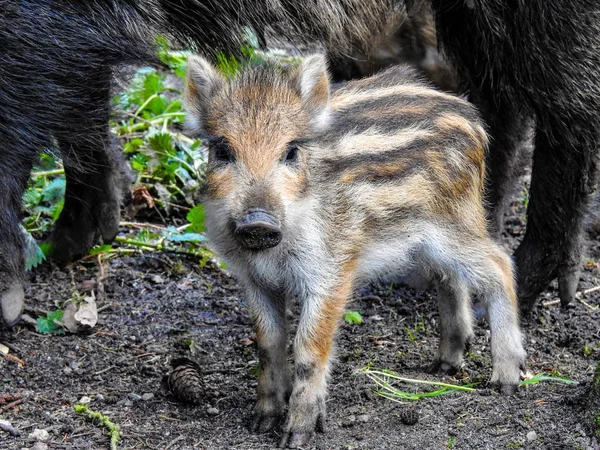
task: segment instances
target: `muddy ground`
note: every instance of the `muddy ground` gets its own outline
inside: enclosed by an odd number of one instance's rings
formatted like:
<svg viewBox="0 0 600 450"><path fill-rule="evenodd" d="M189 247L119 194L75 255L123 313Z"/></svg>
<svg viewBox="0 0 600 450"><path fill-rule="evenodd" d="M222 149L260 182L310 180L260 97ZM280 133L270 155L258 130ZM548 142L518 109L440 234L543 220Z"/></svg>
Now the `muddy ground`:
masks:
<svg viewBox="0 0 600 450"><path fill-rule="evenodd" d="M234 278L214 268L201 269L195 261L158 253L117 257L103 264L105 296L99 296L100 322L87 334L52 336L38 334L28 323L0 334L0 341L11 346L11 354L23 360L26 365L0 357L1 393L13 395L18 404L9 407L11 397L0 395L0 416L11 423L20 437L0 430L0 449L36 448L28 436L35 428L49 431L48 449L109 449L107 430L74 413L73 407L84 395L91 398L90 408L101 412L121 427L120 449L255 449L276 447L281 430L263 435L252 435L247 428L255 395L257 359L254 336L244 304L244 296ZM515 448L558 449L599 449L585 405L600 349L600 313L577 301L565 312L557 304L543 305L557 297L556 286L544 293L537 311L524 325L529 370L534 373L551 369L581 383L577 386L547 382L520 389L514 397L502 397L484 384L491 374L488 330L483 320L479 324L463 370L449 382L483 381L475 393L455 393L408 404L394 403L371 393L372 384L356 370L370 363L376 367L392 369L407 377L436 380L443 379L424 372L437 346L439 321L433 292L417 292L401 285L383 283L362 287L350 308L359 310L365 320L362 325L343 324L338 337L337 363L331 377L327 433L318 435L313 444L317 449L492 449ZM95 287L101 269L94 260L65 269L46 264L30 273L28 291L29 315L37 317L84 288ZM199 405L185 405L161 391L161 378L168 372L171 359L184 355L197 361L203 369L203 394ZM589 256L585 261L580 290L600 285L600 240L592 240ZM506 245L514 246L524 229L522 202L517 199L507 220ZM590 307L600 305L600 291L583 297ZM402 421L408 409L417 414L419 422L409 426Z"/></svg>

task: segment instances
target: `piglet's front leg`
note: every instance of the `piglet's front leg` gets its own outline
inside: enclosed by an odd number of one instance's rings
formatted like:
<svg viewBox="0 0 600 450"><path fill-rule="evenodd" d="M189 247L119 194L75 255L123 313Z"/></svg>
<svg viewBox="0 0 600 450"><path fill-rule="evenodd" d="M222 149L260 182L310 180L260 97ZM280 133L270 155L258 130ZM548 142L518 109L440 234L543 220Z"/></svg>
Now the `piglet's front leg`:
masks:
<svg viewBox="0 0 600 450"><path fill-rule="evenodd" d="M247 289L247 295L256 331L259 356L259 373L257 391L257 401L254 408L252 422L250 427L252 432L262 433L271 430L280 423L284 413L287 399L291 391L291 380L286 348L287 338L287 329L285 313L286 304L283 296L269 295L254 289Z"/></svg>
<svg viewBox="0 0 600 450"><path fill-rule="evenodd" d="M323 298L308 298L304 302L295 342L295 368L293 389L289 402L288 414L279 448L298 448L303 446L312 439L315 430L323 432L326 413L325 401L327 392L326 386L334 335L343 313L352 288L352 275L345 275L331 296Z"/></svg>

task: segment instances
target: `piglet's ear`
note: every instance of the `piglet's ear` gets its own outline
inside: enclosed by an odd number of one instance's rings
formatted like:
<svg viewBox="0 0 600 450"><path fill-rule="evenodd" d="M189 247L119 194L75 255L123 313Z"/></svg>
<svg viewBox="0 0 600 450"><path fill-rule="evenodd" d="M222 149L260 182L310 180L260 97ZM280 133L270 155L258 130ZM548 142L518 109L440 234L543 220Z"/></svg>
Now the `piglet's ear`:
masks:
<svg viewBox="0 0 600 450"><path fill-rule="evenodd" d="M321 130L327 127L329 120L329 104L330 86L329 77L326 60L323 55L317 54L305 58L298 69L295 78L296 88L302 100L305 110L308 112L313 129Z"/></svg>
<svg viewBox="0 0 600 450"><path fill-rule="evenodd" d="M199 56L189 56L188 63L187 76L184 95L184 101L187 112L186 126L191 132L200 133L206 131L207 112L209 109L210 102L213 96L226 85L226 80L212 64L205 59Z"/></svg>

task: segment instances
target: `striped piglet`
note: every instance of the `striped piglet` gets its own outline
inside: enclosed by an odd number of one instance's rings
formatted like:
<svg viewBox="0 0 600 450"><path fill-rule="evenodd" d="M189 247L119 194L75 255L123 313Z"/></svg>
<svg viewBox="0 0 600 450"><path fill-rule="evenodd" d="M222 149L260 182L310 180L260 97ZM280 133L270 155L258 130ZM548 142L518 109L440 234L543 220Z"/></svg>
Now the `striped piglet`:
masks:
<svg viewBox="0 0 600 450"><path fill-rule="evenodd" d="M465 344L472 334L471 296L477 296L484 302L491 331L492 380L505 392L513 392L519 381L519 371L525 357L520 336L512 261L488 234L483 203L484 160L488 139L476 110L465 101L429 88L406 67L395 67L373 77L349 83L332 91L324 57L319 55L307 57L298 68L250 67L228 80L204 59L197 57L190 58L186 94L190 129L210 142L205 198L206 227L210 242L242 282L257 334L260 372L253 430L264 432L274 427L289 406L281 446L293 448L305 445L316 430L323 427L327 379L335 333L354 288L367 279L416 271L436 285L441 325L440 345L431 367L433 371L447 372L461 366ZM286 352L286 305L295 298L302 306L295 340L293 382Z"/></svg>

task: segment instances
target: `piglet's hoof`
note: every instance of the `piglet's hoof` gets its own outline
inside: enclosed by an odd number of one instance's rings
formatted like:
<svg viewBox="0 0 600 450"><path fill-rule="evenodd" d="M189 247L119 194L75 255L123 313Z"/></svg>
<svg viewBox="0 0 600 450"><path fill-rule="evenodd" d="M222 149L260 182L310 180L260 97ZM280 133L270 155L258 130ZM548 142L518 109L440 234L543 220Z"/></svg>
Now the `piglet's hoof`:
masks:
<svg viewBox="0 0 600 450"><path fill-rule="evenodd" d="M279 448L300 448L305 446L313 437L314 433L284 433L280 442Z"/></svg>
<svg viewBox="0 0 600 450"><path fill-rule="evenodd" d="M449 363L439 360L434 360L427 368L427 372L431 374L449 375L453 375L457 373L458 369Z"/></svg>
<svg viewBox="0 0 600 450"><path fill-rule="evenodd" d="M250 427L250 431L254 433L265 433L271 430L277 426L281 422L281 417L277 416L265 417L260 416L256 416L253 420Z"/></svg>
<svg viewBox="0 0 600 450"><path fill-rule="evenodd" d="M0 294L0 305L2 314L5 324L9 327L16 325L20 320L24 306L24 292L23 285L19 282L14 281L10 284L7 289Z"/></svg>
<svg viewBox="0 0 600 450"><path fill-rule="evenodd" d="M519 385L513 384L502 384L500 385L499 386L499 390L502 395L510 396L516 394L518 386Z"/></svg>

